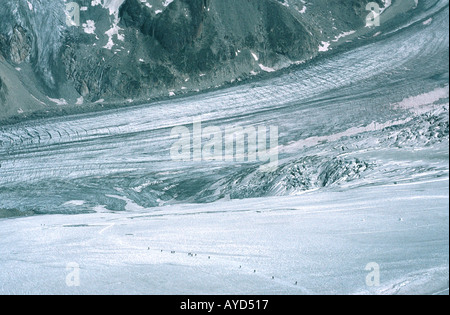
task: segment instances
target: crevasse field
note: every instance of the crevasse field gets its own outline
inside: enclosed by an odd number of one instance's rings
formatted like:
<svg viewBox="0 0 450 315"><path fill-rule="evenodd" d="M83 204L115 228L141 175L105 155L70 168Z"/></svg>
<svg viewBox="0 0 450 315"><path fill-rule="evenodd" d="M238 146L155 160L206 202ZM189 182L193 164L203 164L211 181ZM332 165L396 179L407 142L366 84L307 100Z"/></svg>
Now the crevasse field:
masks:
<svg viewBox="0 0 450 315"><path fill-rule="evenodd" d="M325 52L322 57L258 81L202 94L122 109L30 121L0 128L0 210L0 258L0 294L420 294L447 295L449 291L449 89L448 81L449 11L448 0L429 0L407 22L383 31L364 45L352 44L349 49ZM279 165L271 172L260 172L261 163L173 161L169 152L175 140L171 136L171 128L182 125L189 127L200 116L204 127L279 126ZM380 283L372 287L366 266L379 266ZM387 22L395 14L402 2L397 2L382 13ZM74 266L79 266L79 285L71 286Z"/></svg>

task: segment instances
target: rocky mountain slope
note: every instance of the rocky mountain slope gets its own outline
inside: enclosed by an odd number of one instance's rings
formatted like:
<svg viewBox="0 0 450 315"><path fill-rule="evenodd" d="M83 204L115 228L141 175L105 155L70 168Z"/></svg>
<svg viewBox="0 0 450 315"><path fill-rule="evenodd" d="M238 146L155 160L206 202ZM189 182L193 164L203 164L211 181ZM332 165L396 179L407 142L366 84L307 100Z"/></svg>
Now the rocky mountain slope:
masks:
<svg viewBox="0 0 450 315"><path fill-rule="evenodd" d="M347 36L364 29L367 0L350 0L336 3L324 0L257 0L77 0L80 22L66 23L73 9L66 0L45 1L31 0L3 0L0 4L0 121L15 118L21 119L35 115L47 115L56 112L64 113L76 109L84 110L88 107L101 107L113 104L128 104L184 93L193 93L250 78L260 73L272 72L290 65L310 60Z"/></svg>

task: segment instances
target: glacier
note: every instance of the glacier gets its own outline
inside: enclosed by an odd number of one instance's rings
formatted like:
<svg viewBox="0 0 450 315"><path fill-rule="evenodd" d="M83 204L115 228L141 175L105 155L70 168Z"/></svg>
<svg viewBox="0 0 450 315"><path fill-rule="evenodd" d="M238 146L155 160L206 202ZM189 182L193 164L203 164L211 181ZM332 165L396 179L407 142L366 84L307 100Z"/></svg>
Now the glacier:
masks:
<svg viewBox="0 0 450 315"><path fill-rule="evenodd" d="M406 13L401 1L393 1L383 13L385 20L376 36L363 35L329 51L310 61L226 88L134 106L31 120L0 126L0 294L292 294L448 294L449 264L449 90L448 75L449 57L448 0L425 0ZM171 129L178 126L189 126L201 116L204 127L279 126L279 166L271 172L260 172L260 162L201 161L179 162L171 160ZM367 286L367 266L372 263L380 265L380 286ZM67 286L67 266L73 264L80 267L80 286ZM394 24L396 15L409 16Z"/></svg>

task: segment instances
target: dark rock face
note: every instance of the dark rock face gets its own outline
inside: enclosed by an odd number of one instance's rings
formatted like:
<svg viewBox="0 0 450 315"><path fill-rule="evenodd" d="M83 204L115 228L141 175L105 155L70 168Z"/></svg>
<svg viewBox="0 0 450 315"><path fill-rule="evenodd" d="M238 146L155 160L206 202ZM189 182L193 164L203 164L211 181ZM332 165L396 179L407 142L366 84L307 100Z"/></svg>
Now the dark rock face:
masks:
<svg viewBox="0 0 450 315"><path fill-rule="evenodd" d="M9 57L14 64L20 64L28 59L29 59L31 53L32 43L31 44L32 39L21 26L17 26L13 29L13 33L10 39L10 41L6 47L10 47Z"/></svg>
<svg viewBox="0 0 450 315"><path fill-rule="evenodd" d="M120 8L118 16L125 41L120 43L121 49L117 51L109 51L99 46L93 47L89 39L84 35L79 35L75 41L67 41L63 46L61 58L66 70L66 76L79 94L92 101L103 99L149 98L158 94L167 95L169 91L184 88L188 90L201 89L217 86L236 79L249 77L252 71L261 71L259 64L269 67L286 64L290 62L308 59L317 54L318 40L311 31L284 6L273 0L250 1L236 0L178 0L171 3L162 13L158 14L139 0L126 0ZM79 51L90 51L89 58ZM85 74L95 72L94 76Z"/></svg>
<svg viewBox="0 0 450 315"><path fill-rule="evenodd" d="M5 105L7 92L8 92L7 89L6 85L4 84L2 79L0 76L0 107L3 107Z"/></svg>
<svg viewBox="0 0 450 315"><path fill-rule="evenodd" d="M158 17L155 19L154 24L150 27L150 31L158 41L168 52L175 53L180 52L189 47L194 45L204 39L209 37L205 25L208 21L208 15L210 0L181 0L174 3ZM215 28L209 30L214 32Z"/></svg>
<svg viewBox="0 0 450 315"><path fill-rule="evenodd" d="M80 97L87 103L103 99L107 102L123 102L130 99L144 101L154 97L190 91L197 91L221 86L227 83L244 80L258 73L277 70L295 63L315 58L321 41L329 41L341 33L363 28L366 14L365 6L368 0L348 0L337 4L324 0L317 0L306 3L301 0L184 0L165 1L159 0L107 0L101 1L75 0L83 9L81 13L81 25L75 27L67 25L64 0L48 2L17 0L3 0L0 5L0 62L6 62L14 68L18 66L27 70L15 74L29 86L35 86L42 94L40 102L48 103L47 96L54 99L64 98L68 104L75 104ZM94 26L90 31L88 25Z"/></svg>
<svg viewBox="0 0 450 315"><path fill-rule="evenodd" d="M58 71L58 54L61 48L62 40L66 34L67 28L65 22L64 6L64 1L34 1L28 2L24 0L3 0L0 4L0 49L7 60L14 65L27 63L33 67L37 80L44 85L41 87L53 90L57 95L58 84L59 78L55 78L54 73Z"/></svg>
<svg viewBox="0 0 450 315"><path fill-rule="evenodd" d="M211 71L221 67L239 68L240 63L252 63L251 51L258 55L261 60L265 65L272 66L282 59L287 58L291 60L302 60L315 55L318 45L317 38L297 19L290 12L287 8L271 0L252 1L232 0L223 1L215 0L181 0L174 2L161 14L154 17L149 9L138 0L126 0L120 11L121 23L123 27L134 28L138 31L137 40L152 43L153 46L160 48L157 54L162 59L168 59L173 66L185 76ZM234 73L230 72L230 76L223 80L231 80L235 75L239 76L250 70L244 68L242 73ZM246 57L239 57L242 52Z"/></svg>

